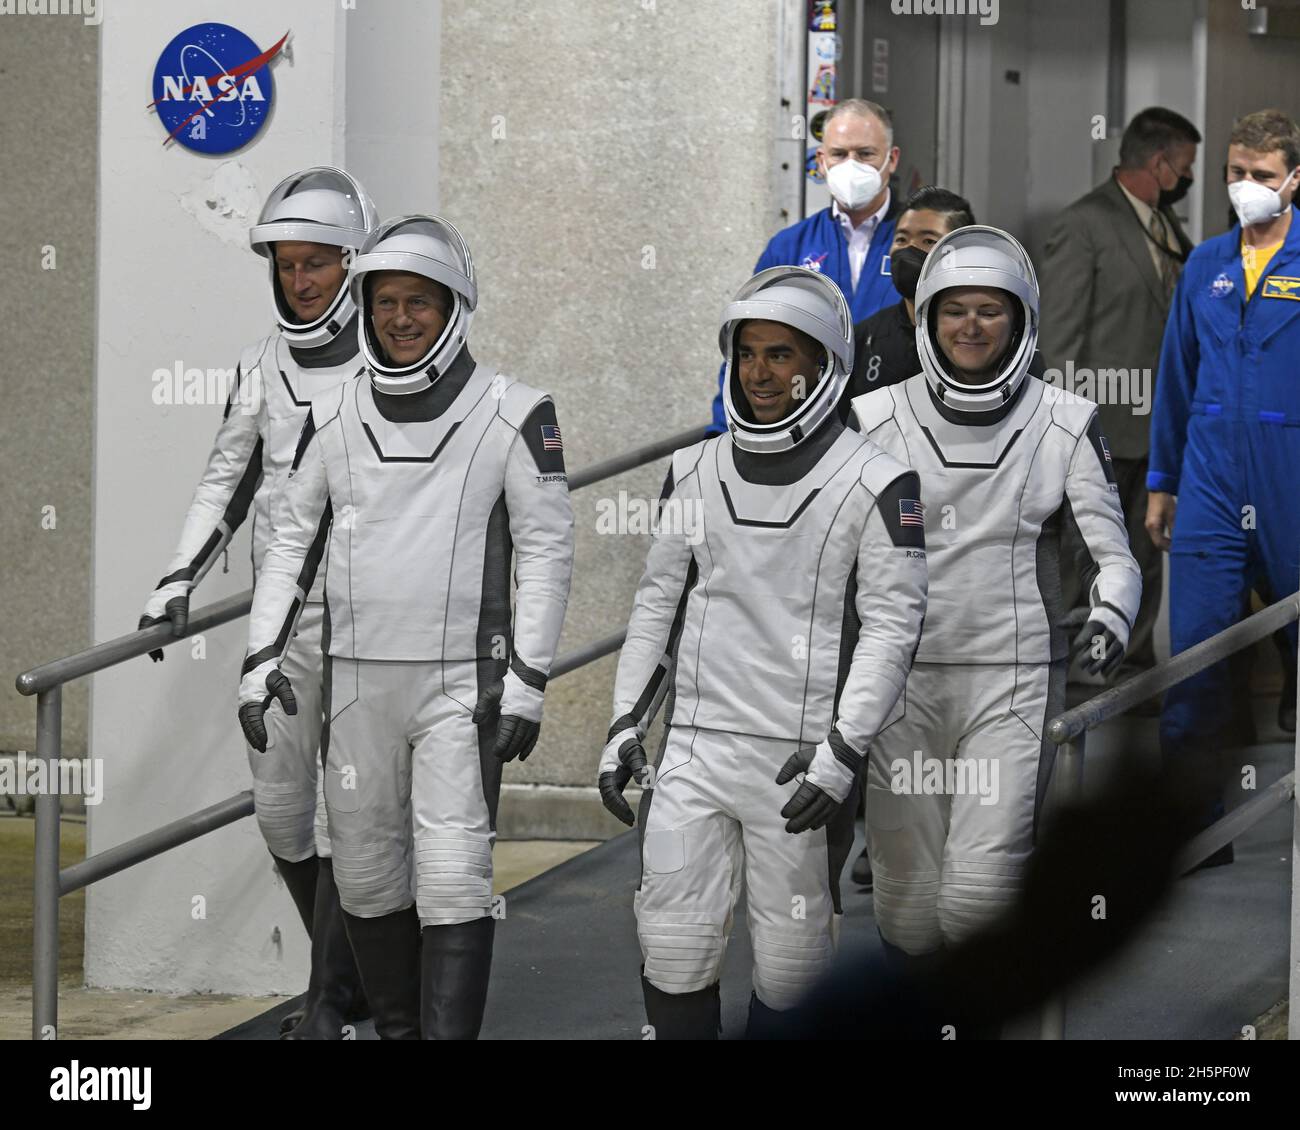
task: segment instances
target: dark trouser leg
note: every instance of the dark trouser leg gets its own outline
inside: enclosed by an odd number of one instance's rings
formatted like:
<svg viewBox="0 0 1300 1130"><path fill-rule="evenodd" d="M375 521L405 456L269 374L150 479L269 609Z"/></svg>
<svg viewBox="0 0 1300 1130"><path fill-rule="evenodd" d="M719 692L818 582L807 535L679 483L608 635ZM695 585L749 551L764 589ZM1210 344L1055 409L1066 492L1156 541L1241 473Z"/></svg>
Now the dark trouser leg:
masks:
<svg viewBox="0 0 1300 1130"><path fill-rule="evenodd" d="M482 1023L490 976L495 923L492 917L483 917L467 923L423 927L422 932L421 1033L422 1039L477 1040Z"/></svg>
<svg viewBox="0 0 1300 1130"><path fill-rule="evenodd" d="M415 1040L420 1038L420 927L418 915L413 905L401 911L374 918L362 918L340 911L380 1039Z"/></svg>
<svg viewBox="0 0 1300 1130"><path fill-rule="evenodd" d="M1184 471L1170 556L1170 618L1171 650L1175 655L1233 625L1240 617L1247 585L1247 545L1240 514L1219 493L1212 483ZM1193 776L1206 798L1196 823L1205 828L1224 811L1219 762L1222 752L1239 744L1243 735L1237 729L1241 691L1227 661L1223 661L1169 688L1160 720L1161 751L1169 770L1185 777Z"/></svg>

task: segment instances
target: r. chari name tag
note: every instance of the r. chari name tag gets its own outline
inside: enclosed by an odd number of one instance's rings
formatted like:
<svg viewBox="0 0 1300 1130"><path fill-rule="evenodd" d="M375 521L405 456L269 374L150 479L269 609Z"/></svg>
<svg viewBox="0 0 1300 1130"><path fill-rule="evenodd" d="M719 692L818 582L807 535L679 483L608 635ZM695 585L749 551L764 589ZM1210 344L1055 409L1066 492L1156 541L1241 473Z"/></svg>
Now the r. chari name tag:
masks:
<svg viewBox="0 0 1300 1130"><path fill-rule="evenodd" d="M1300 301L1300 278L1279 276L1265 277L1262 298L1280 298Z"/></svg>

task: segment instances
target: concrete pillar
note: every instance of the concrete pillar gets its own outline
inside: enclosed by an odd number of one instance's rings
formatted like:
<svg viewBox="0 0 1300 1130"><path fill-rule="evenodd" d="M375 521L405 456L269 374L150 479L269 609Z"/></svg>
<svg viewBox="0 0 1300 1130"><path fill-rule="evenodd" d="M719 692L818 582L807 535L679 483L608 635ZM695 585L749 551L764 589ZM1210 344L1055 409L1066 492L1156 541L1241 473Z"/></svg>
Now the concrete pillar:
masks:
<svg viewBox="0 0 1300 1130"><path fill-rule="evenodd" d="M444 211L467 236L479 271L480 301L473 332L475 355L554 393L570 471L707 420L716 387L719 313L782 222L773 175L779 135L789 139L789 109L780 108L777 43L782 4L647 0L603 6L572 0L533 5L443 0L440 191ZM611 716L614 658L555 681L548 690L541 743L527 763L508 767L500 826L506 835L603 836L623 827L603 812L594 788L595 766ZM649 541L646 536L597 534L598 507L617 507L620 490L635 499L657 499L667 465L661 462L576 493L577 551L575 581L561 650L569 650L625 625Z"/></svg>
<svg viewBox="0 0 1300 1130"><path fill-rule="evenodd" d="M166 0L108 5L101 34L100 135L94 455L94 638L102 641L134 628L142 603L167 564L223 411L219 396L200 404L158 404L154 396L156 370L234 368L240 347L266 334L274 323L265 262L248 248L246 231L268 190L292 169L343 161L343 10L310 0L288 0L271 8L255 0L230 0L209 17L239 28L265 50L290 29L289 50L273 67L276 100L270 119L249 147L225 157L206 157L163 142L166 130L145 106L159 54L172 37L201 18ZM286 891L281 887L254 821L248 819L96 885L87 894L86 976L90 985L250 993L301 990L307 975L307 940ZM89 813L88 852L98 851L249 787L249 772L236 714L236 691L247 632L242 621L170 648L162 665L139 659L96 676L92 692L90 756L103 759L104 800ZM195 593L199 606L250 586L247 529L231 544L228 573L218 565Z"/></svg>

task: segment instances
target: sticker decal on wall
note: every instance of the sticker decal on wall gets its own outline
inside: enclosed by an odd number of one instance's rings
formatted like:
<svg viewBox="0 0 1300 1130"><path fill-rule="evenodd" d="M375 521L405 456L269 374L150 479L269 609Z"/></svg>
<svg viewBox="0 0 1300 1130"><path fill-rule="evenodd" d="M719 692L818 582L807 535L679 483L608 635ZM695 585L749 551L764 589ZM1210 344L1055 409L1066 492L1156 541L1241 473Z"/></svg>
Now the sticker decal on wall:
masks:
<svg viewBox="0 0 1300 1130"><path fill-rule="evenodd" d="M289 36L289 31L265 51L239 29L220 23L197 24L179 33L164 48L155 67L152 89L154 99L147 108L155 109L167 134L163 144L175 141L196 152L209 155L226 154L248 145L263 128L273 105L274 85L269 64L279 55Z"/></svg>

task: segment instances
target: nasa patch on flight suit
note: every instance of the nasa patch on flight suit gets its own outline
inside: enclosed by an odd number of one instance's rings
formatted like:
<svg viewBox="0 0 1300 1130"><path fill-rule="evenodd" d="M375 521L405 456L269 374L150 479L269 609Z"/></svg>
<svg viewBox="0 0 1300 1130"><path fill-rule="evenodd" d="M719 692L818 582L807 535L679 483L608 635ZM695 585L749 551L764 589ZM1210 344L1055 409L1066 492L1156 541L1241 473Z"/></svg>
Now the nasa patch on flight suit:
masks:
<svg viewBox="0 0 1300 1130"><path fill-rule="evenodd" d="M1276 298L1300 301L1300 278L1274 275L1264 278L1261 298Z"/></svg>

